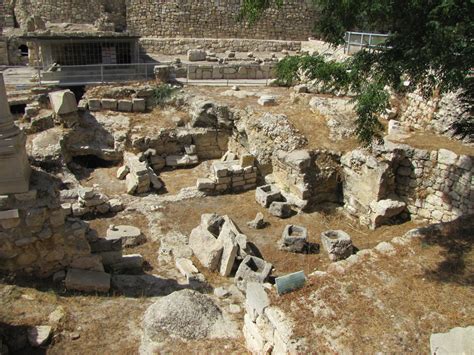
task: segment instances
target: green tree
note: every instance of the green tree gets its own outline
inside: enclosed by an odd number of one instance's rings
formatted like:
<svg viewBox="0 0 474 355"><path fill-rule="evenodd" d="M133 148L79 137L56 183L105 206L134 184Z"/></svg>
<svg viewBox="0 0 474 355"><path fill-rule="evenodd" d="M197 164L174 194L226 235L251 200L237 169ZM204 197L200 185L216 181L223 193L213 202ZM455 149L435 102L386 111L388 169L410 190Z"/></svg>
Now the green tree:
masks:
<svg viewBox="0 0 474 355"><path fill-rule="evenodd" d="M374 138L380 138L380 124L377 117L388 105L388 96L384 88L388 86L397 91L409 91L421 87L426 95L430 95L434 89L444 92L463 88L465 102L473 102L473 79L469 72L474 65L474 0L312 0L320 14L314 26L321 39L338 46L344 42L344 33L349 30L365 30L390 33L384 50L370 52L364 51L357 53L350 61L351 76L354 82L351 88L356 93L357 111L359 115L357 131L359 139L364 145L369 145ZM464 134L473 135L474 126L472 117L465 122L459 122L455 128ZM247 0L249 8L258 0Z"/></svg>

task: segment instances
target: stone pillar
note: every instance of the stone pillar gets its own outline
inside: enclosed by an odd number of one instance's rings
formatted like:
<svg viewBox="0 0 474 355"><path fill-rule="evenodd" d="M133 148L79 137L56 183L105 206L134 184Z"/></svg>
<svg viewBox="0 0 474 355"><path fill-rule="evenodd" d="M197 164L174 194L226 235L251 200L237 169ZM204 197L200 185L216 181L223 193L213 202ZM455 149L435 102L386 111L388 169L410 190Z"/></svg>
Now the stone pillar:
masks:
<svg viewBox="0 0 474 355"><path fill-rule="evenodd" d="M14 124L13 116L11 114L6 94L6 90L2 73L0 73L0 194L21 193L29 191L29 180L31 172L25 147L26 137L22 131Z"/></svg>

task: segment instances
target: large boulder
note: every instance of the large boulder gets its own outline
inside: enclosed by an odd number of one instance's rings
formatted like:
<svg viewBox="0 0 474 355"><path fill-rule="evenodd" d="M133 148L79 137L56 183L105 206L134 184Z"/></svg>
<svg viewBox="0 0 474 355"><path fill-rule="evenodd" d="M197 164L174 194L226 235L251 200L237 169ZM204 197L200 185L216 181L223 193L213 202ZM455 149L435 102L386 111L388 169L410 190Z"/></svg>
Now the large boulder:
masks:
<svg viewBox="0 0 474 355"><path fill-rule="evenodd" d="M205 61L207 56L207 55L206 51L197 49L192 49L187 52L187 54L188 60L192 62L199 61Z"/></svg>
<svg viewBox="0 0 474 355"><path fill-rule="evenodd" d="M235 324L225 318L219 308L209 296L204 295L189 289L175 292L167 296L160 299L148 308L145 313L143 323L144 329L144 333L140 350L140 354L148 354L152 353L164 342L172 338L176 338L186 340L192 340L210 338L227 338L234 337L239 333Z"/></svg>

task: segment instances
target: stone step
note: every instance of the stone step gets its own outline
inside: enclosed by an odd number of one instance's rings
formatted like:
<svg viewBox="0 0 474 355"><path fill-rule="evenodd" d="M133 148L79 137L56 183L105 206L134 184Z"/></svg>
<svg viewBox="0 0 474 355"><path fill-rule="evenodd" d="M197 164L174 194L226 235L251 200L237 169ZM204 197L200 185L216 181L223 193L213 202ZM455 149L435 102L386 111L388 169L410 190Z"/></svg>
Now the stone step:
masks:
<svg viewBox="0 0 474 355"><path fill-rule="evenodd" d="M65 285L68 290L74 290L88 292L108 292L110 288L110 274L103 272L93 271L89 271L77 269L69 269L66 276Z"/></svg>

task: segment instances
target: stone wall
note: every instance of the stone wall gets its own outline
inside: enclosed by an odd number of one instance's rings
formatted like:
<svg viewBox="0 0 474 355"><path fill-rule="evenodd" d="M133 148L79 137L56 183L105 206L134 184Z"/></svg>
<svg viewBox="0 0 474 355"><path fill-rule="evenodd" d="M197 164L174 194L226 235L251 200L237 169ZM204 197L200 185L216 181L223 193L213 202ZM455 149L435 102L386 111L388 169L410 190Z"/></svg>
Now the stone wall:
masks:
<svg viewBox="0 0 474 355"><path fill-rule="evenodd" d="M26 23L27 18L33 14L42 17L44 21L59 23L63 22L68 23L89 24L93 24L102 16L108 16L117 24L125 26L125 0L116 0L112 1L100 0L90 0L86 1L78 0L17 0L14 3L14 13L17 21L22 28Z"/></svg>
<svg viewBox="0 0 474 355"><path fill-rule="evenodd" d="M280 52L284 50L291 51L297 51L301 50L301 42L297 41L271 40L243 39L230 39L190 38L153 38L148 37L140 39L140 44L143 51L148 54L184 55L191 49L203 48L218 53L223 53L227 51L244 52Z"/></svg>
<svg viewBox="0 0 474 355"><path fill-rule="evenodd" d="M270 79L275 78L275 71L276 65L273 63L265 63L259 64L254 62L252 63L220 64L210 64L188 65L188 79L194 80L219 79L225 79L229 80L236 79Z"/></svg>
<svg viewBox="0 0 474 355"><path fill-rule="evenodd" d="M130 0L127 9L127 21L129 32L145 37L168 37L217 38L249 38L260 39L305 40L312 34L314 22L317 17L316 12L309 2L298 0L285 0L283 6L279 9L274 6L266 10L259 21L253 26L237 21L236 17L239 13L241 0L203 0L199 1L177 0L162 1L150 0Z"/></svg>
<svg viewBox="0 0 474 355"><path fill-rule="evenodd" d="M342 187L339 174L340 159L340 155L336 153L324 150L316 150L312 151L299 150L288 153L281 151L273 157L273 175L275 182L281 190L293 194L299 199L307 201L310 204L315 204L329 202L337 203L342 202Z"/></svg>
<svg viewBox="0 0 474 355"><path fill-rule="evenodd" d="M375 213L373 204L382 201L398 201L404 203L412 219L425 220L431 222L449 222L460 216L466 216L474 213L474 185L473 174L474 170L473 157L465 155L458 155L451 151L444 149L436 151L429 151L417 149L402 145L387 145L373 153L357 150L348 153L342 157L344 181L344 201L346 210L353 215L358 216L363 224L370 224L371 214Z"/></svg>
<svg viewBox="0 0 474 355"><path fill-rule="evenodd" d="M74 261L90 254L90 247L85 236L86 229L81 221L67 220L59 201L58 195L54 188L57 184L51 176L39 171L34 171L31 180L30 191L26 193L5 195L0 196L0 271L33 274L40 276L47 276L70 265Z"/></svg>

